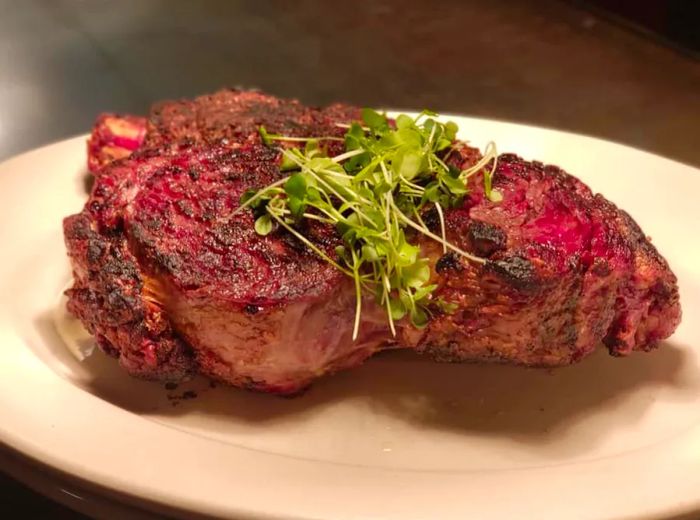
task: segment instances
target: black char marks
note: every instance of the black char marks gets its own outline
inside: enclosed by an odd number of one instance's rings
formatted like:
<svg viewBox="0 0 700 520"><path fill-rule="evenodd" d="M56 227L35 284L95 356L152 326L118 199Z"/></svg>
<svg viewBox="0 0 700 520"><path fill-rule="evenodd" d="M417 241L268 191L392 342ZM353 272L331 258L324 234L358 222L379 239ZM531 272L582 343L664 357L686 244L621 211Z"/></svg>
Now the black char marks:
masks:
<svg viewBox="0 0 700 520"><path fill-rule="evenodd" d="M434 312L426 328L418 330L402 320L397 323L397 338L391 336L382 310L370 296L364 301L360 337L353 342L354 292L350 281L283 228L261 237L253 229L255 215L249 210L237 211L242 194L280 179L280 148L291 144L263 145L258 131L262 124L269 132L295 136L343 136L348 123L359 118L358 108L340 105L317 109L257 92L225 90L201 98L161 103L150 113L142 146L129 156L108 163L96 137L90 150L100 167L91 196L82 212L64 220L65 238L76 281L69 293L69 308L96 337L99 345L134 375L176 381L197 372L238 387L289 395L296 394L321 375L357 365L378 350L399 344L443 361L490 361L536 366L559 366L580 361L603 340L614 355L650 349L672 333L681 318L677 284L673 273L630 216L557 167L504 154L497 159L493 185L504 197L496 204L485 198L482 173L473 174L463 206L445 210L445 231L449 242L485 260L474 263L421 235L410 235L430 261L436 297L455 306L454 312ZM332 227L306 221L297 229L331 257L340 240ZM456 142L445 161L456 168L467 169L481 158L478 150ZM442 231L438 212L429 207L423 217L433 232ZM342 144L332 141L330 153L342 152ZM146 124L132 117L129 124Z"/></svg>

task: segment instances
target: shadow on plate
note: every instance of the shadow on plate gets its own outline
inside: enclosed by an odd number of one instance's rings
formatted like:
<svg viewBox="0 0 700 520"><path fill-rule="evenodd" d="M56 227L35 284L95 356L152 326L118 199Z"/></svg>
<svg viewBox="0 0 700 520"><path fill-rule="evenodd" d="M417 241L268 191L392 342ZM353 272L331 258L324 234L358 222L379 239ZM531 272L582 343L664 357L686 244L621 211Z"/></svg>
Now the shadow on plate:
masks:
<svg viewBox="0 0 700 520"><path fill-rule="evenodd" d="M685 401L696 398L700 388L700 376L690 348L667 342L654 352L633 354L627 358L611 358L603 348L577 365L554 370L532 369L500 365L440 364L406 351L384 352L358 368L321 379L303 395L293 398L283 398L212 385L203 378L196 378L168 391L162 384L133 379L120 369L116 361L98 352L80 363L68 353L55 330L51 315L40 316L36 323L45 343L67 371L63 375L87 391L124 409L143 415L180 415L193 413L233 418L238 422L260 425L309 418L325 409L350 400L358 402L376 414L385 414L430 428L516 437L524 441L558 435L564 431L582 425L596 414L609 414L600 424L613 428L616 422L635 423L656 398L663 396L664 401Z"/></svg>
<svg viewBox="0 0 700 520"><path fill-rule="evenodd" d="M85 169L80 175L81 180L82 179L84 191L88 195L90 194L95 181L95 177Z"/></svg>

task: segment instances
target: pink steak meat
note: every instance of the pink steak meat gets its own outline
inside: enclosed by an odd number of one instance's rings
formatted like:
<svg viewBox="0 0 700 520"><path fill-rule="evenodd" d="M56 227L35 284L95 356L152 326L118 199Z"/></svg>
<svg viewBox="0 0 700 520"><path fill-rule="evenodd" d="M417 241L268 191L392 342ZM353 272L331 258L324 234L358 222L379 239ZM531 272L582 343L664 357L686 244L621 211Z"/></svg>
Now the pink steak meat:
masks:
<svg viewBox="0 0 700 520"><path fill-rule="evenodd" d="M146 135L146 119L138 116L121 116L116 114L106 113L100 115L95 124L90 138L88 142L88 170L92 173L96 174L106 165L118 159L126 157L141 146Z"/></svg>
<svg viewBox="0 0 700 520"><path fill-rule="evenodd" d="M64 232L76 282L69 292L69 308L95 336L101 349L116 357L132 375L176 381L197 373L237 386L282 394L296 393L324 374L355 366L383 348L412 348L440 361L491 361L550 367L576 363L603 342L614 356L652 348L674 331L681 315L675 275L629 215L560 169L507 154L499 157L494 182L504 197L498 205L486 200L479 175L470 180L471 191L463 206L445 213L448 240L487 259L484 264L470 264L423 237L413 237L430 260L438 296L458 305L454 313L435 312L426 328L419 330L401 321L395 338L389 332L383 311L366 299L359 338L353 342L354 293L351 282L283 229L262 238L253 231L253 215L249 211L233 214L245 189L263 187L280 178L280 149L262 144L257 129L263 124L270 132L301 136L343 136L345 125L359 116L357 109L339 104L319 110L256 92L226 90L190 101L165 102L154 108L132 155L100 164L93 190L82 212L64 219ZM332 228L308 224L303 233L331 256L339 240ZM449 160L463 168L478 160L480 152L458 142ZM437 229L437 217L428 211L424 219ZM92 147L91 157L100 155L100 147Z"/></svg>

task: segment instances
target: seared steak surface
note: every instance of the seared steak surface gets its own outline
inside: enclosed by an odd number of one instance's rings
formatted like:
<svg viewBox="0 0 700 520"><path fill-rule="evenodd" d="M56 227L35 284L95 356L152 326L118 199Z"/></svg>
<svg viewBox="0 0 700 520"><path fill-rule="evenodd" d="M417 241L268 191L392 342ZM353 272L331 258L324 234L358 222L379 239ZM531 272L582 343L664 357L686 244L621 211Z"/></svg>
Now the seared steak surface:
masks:
<svg viewBox="0 0 700 520"><path fill-rule="evenodd" d="M468 266L450 254L440 258L435 266L440 286L438 294L448 301L459 302L458 312L433 319L418 343L417 350L429 352L439 359L458 361L490 359L531 365L554 366L576 362L593 351L602 339L613 355L624 355L636 350L649 350L674 331L681 318L676 279L666 263L629 215L559 168L521 159L514 155L507 154L499 156L494 183L505 199L496 205L485 198L480 179L471 184L472 193L463 207L446 214L448 240L489 259L484 266Z"/></svg>
<svg viewBox="0 0 700 520"><path fill-rule="evenodd" d="M285 394L299 391L323 374L354 366L382 348L410 347L442 361L494 361L536 366L559 366L579 361L603 341L615 356L652 348L671 334L681 319L676 278L631 217L560 169L506 154L499 157L493 185L504 195L501 203L486 200L480 176L470 179L470 194L462 207L446 212L447 237L455 244L488 260L483 265L469 263L422 236L413 238L431 260L433 280L439 285L435 295L458 305L455 313L436 313L423 330L400 321L396 338L390 334L383 311L366 297L359 339L353 342L354 293L351 281L282 229L262 238L254 231L251 211L234 214L244 190L263 187L281 178L279 148L262 144L257 128L263 124L269 132L295 136L343 136L346 124L359 118L358 109L341 105L318 109L254 92L224 91L192 101L164 102L153 109L136 152L125 158L100 163L92 193L82 212L63 221L66 241L76 284L69 291L69 308L96 337L99 345L134 375L175 381L196 372L237 386ZM340 241L332 228L307 223L302 233L331 256ZM462 169L480 158L478 151L460 143L449 161ZM425 221L439 230L437 216L428 212ZM91 156L99 154L99 146L91 148Z"/></svg>
<svg viewBox="0 0 700 520"><path fill-rule="evenodd" d="M259 128L262 124L269 133L295 137L324 136L342 137L347 130L336 125L359 119L359 109L338 103L320 109L307 107L294 100L285 100L254 91L223 90L214 94L202 96L192 100L168 101L157 104L152 110L148 120L145 146L149 147L184 143L235 146L248 142L260 143Z"/></svg>

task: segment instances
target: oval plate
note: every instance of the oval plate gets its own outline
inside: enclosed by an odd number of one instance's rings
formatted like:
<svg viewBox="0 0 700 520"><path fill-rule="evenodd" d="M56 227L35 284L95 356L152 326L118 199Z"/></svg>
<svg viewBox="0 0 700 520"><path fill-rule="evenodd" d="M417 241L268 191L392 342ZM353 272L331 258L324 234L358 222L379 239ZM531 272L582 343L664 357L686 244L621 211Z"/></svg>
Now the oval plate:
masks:
<svg viewBox="0 0 700 520"><path fill-rule="evenodd" d="M699 170L639 150L583 136L519 125L451 116L460 126L460 135L479 147L492 138L501 149L561 166L633 214L678 274L685 319L674 336L654 352L615 360L602 351L578 365L554 371L531 370L505 366L441 365L401 352L383 354L357 369L321 380L301 398L284 399L218 387L198 378L173 390L130 378L100 352L79 363L69 352L53 325L57 297L71 275L62 240L61 218L80 210L85 198L85 136L68 140L19 156L0 165L0 242L5 246L0 261L0 441L34 459L153 510L166 505L171 510L237 518L327 518L331 519L520 518L659 518L700 511L700 362L695 348L700 342L700 324L692 320L700 310Z"/></svg>

